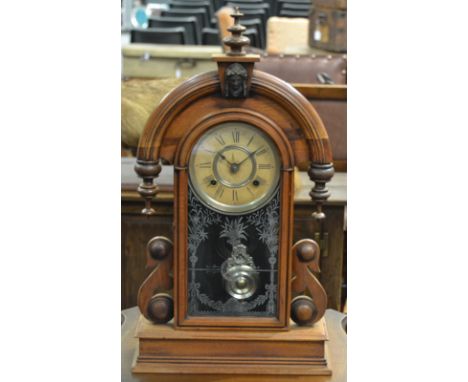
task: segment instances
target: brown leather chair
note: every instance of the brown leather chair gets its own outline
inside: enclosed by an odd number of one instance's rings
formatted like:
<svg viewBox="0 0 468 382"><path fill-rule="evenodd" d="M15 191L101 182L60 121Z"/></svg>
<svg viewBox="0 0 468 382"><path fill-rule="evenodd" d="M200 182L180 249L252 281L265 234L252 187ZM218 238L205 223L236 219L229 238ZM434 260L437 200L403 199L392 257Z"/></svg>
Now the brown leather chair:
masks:
<svg viewBox="0 0 468 382"><path fill-rule="evenodd" d="M274 75L290 83L331 84L346 84L346 69L347 67L346 56L342 55L324 55L326 56L312 55L303 56L295 55L273 55L263 54L261 58L260 62L256 63L255 68Z"/></svg>

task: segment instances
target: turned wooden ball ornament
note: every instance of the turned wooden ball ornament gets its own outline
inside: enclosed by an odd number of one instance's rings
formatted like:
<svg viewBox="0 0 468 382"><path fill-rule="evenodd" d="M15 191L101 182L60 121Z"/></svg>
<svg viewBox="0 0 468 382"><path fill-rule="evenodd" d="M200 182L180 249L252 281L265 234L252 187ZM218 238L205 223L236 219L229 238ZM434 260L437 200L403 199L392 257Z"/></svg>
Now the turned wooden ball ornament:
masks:
<svg viewBox="0 0 468 382"><path fill-rule="evenodd" d="M148 242L147 247L148 252L151 258L155 260L162 260L166 258L170 254L172 250L172 243L167 238L163 237L154 237Z"/></svg>
<svg viewBox="0 0 468 382"><path fill-rule="evenodd" d="M314 241L309 239L301 243L297 246L296 253L300 261L305 263L313 261L318 255L320 250L319 245Z"/></svg>
<svg viewBox="0 0 468 382"><path fill-rule="evenodd" d="M318 222L320 222L319 223L324 221L326 217L325 213L321 211L316 211L312 213L312 218Z"/></svg>
<svg viewBox="0 0 468 382"><path fill-rule="evenodd" d="M292 300L291 307L291 319L297 324L301 326L309 324L313 322L318 312L317 308L314 302L310 297L306 296L299 296Z"/></svg>
<svg viewBox="0 0 468 382"><path fill-rule="evenodd" d="M166 294L158 294L152 297L148 305L148 315L154 323L161 324L166 323L172 319L174 310L173 300L171 296Z"/></svg>

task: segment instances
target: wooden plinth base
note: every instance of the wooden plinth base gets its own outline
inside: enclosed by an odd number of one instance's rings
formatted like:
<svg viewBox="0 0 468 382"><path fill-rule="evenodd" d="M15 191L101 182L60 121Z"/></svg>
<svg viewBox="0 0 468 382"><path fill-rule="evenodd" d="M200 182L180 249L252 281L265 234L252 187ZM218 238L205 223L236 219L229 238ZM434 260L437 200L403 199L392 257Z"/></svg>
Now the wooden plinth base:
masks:
<svg viewBox="0 0 468 382"><path fill-rule="evenodd" d="M274 374L289 375L330 375L331 371L328 366L326 358L326 342L328 338L324 318L311 327L302 327L292 326L291 330L282 332L258 331L176 330L170 325L154 325L141 316L137 328L137 336L139 340L138 352L133 367L134 373L194 374L243 374L270 375Z"/></svg>

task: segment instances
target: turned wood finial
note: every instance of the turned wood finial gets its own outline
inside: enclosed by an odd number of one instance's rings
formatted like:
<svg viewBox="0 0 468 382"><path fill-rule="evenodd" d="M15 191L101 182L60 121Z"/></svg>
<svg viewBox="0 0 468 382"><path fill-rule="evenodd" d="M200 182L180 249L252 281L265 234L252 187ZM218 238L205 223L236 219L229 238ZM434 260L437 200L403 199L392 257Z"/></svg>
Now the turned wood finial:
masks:
<svg viewBox="0 0 468 382"><path fill-rule="evenodd" d="M149 216L157 214L151 204L153 197L157 194L158 188L153 182L154 178L158 176L162 168L158 161L144 161L138 160L135 166L135 170L139 176L143 179L142 183L138 186L137 190L141 196L145 199L145 207L142 211L142 214Z"/></svg>
<svg viewBox="0 0 468 382"><path fill-rule="evenodd" d="M167 294L161 293L152 297L148 305L148 316L154 323L159 324L165 324L173 318L174 312L174 305L172 297Z"/></svg>
<svg viewBox="0 0 468 382"><path fill-rule="evenodd" d="M168 257L172 253L173 245L171 241L167 238L162 236L156 236L149 240L147 244L147 252L153 261L154 260L161 261Z"/></svg>
<svg viewBox="0 0 468 382"><path fill-rule="evenodd" d="M316 322L317 316L319 313L318 309L313 299L307 296L299 296L292 300L291 307L291 318L294 322L300 326L312 324L314 322Z"/></svg>
<svg viewBox="0 0 468 382"><path fill-rule="evenodd" d="M323 203L327 200L330 195L330 193L326 185L326 183L330 181L334 174L334 168L332 163L322 164L312 163L308 171L310 179L314 182L314 186L309 194L314 202L316 202L317 210L311 216L321 224L325 218L325 214L322 210Z"/></svg>
<svg viewBox="0 0 468 382"><path fill-rule="evenodd" d="M231 48L228 53L213 55L213 59L217 62L220 81L220 89L223 96L227 98L248 98L252 79L254 63L260 61L260 56L253 54L246 54L243 47L250 44L249 38L241 34L247 29L239 23L239 19L243 16L238 7L235 7L235 11L231 15L234 19L234 24L227 29L232 35L223 39L223 43Z"/></svg>
<svg viewBox="0 0 468 382"><path fill-rule="evenodd" d="M242 47L250 45L250 39L241 34L247 29L239 23L239 19L245 15L240 11L237 5L233 14L230 16L234 18L234 25L233 25L227 29L232 35L223 39L223 43L231 48L227 55L232 56L244 56L247 54Z"/></svg>
<svg viewBox="0 0 468 382"><path fill-rule="evenodd" d="M296 245L296 255L301 262L308 263L314 261L320 253L320 249L318 244L314 241L310 239L300 240Z"/></svg>

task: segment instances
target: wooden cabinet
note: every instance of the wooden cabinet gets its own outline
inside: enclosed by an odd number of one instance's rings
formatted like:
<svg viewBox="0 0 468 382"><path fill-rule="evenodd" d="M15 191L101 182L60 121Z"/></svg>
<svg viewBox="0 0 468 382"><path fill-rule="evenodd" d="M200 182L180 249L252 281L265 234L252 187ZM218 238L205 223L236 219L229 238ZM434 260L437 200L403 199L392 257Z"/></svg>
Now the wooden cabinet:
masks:
<svg viewBox="0 0 468 382"><path fill-rule="evenodd" d="M150 272L145 268L146 260L145 254L146 244L150 238L159 235L173 238L172 166L164 166L162 172L157 180L160 190L154 205L158 214L148 217L141 214L144 203L136 191L139 180L133 170L135 158L122 158L121 239L122 243L121 260L121 307L124 309L135 306L138 288ZM319 278L328 295L328 307L339 310L341 305L341 296L346 206L346 173L337 172L329 184L331 196L323 209L327 216L324 232L329 236L321 255L321 272ZM315 221L311 217L314 207L308 194L312 185L306 172L297 172L296 177L295 208L294 215L294 242L303 238L313 238L317 228Z"/></svg>

